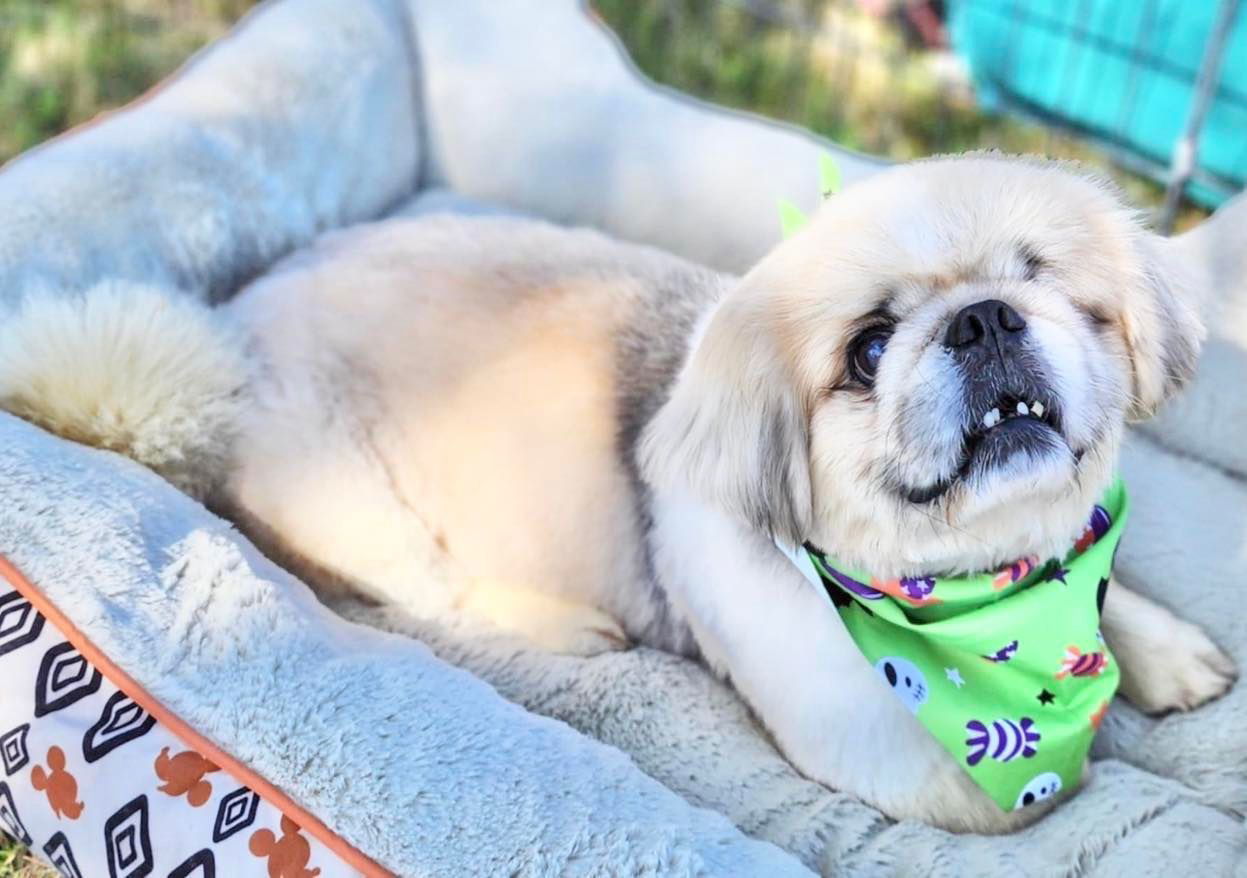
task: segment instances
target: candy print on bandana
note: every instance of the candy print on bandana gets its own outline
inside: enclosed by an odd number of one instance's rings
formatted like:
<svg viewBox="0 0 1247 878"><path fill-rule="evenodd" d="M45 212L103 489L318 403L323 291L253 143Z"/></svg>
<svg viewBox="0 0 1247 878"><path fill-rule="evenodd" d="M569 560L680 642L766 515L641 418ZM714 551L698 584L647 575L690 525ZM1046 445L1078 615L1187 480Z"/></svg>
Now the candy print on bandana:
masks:
<svg viewBox="0 0 1247 878"><path fill-rule="evenodd" d="M1080 677L1085 676L1097 676L1103 672L1108 664L1107 651L1096 651L1082 654L1076 646L1069 646L1061 663L1061 668L1056 674L1056 679L1062 679L1068 676Z"/></svg>
<svg viewBox="0 0 1247 878"><path fill-rule="evenodd" d="M1015 639L991 654L983 656L986 660L999 663L1007 662L1011 660L1019 647L1019 641Z"/></svg>
<svg viewBox="0 0 1247 878"><path fill-rule="evenodd" d="M1030 758L1036 755L1041 736L1034 726L1034 721L1027 716L1016 722L1008 719L1001 719L985 724L974 719L966 724L968 753L966 759L967 765L974 766L986 755L1001 762L1008 762L1018 757Z"/></svg>
<svg viewBox="0 0 1247 878"><path fill-rule="evenodd" d="M1118 669L1099 634L1099 619L1113 558L1129 510L1125 489L1118 480L1089 515L1089 522L1068 556L1056 560L1021 559L995 571L956 577L927 576L880 579L846 567L808 544L803 549L845 627L882 680L927 729L1004 811L1025 807L1077 786L1091 743L1118 683ZM940 680L940 686L929 688L927 680Z"/></svg>

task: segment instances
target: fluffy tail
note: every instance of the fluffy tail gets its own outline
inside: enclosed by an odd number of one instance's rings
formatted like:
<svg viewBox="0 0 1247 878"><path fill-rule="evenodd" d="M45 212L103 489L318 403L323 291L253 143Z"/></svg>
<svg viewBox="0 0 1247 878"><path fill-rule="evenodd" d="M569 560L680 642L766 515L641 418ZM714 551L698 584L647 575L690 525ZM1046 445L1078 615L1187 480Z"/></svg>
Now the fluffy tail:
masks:
<svg viewBox="0 0 1247 878"><path fill-rule="evenodd" d="M66 438L122 453L152 468L184 491L202 498L224 474L248 376L241 343L212 310L200 304L153 287L107 281L76 297L30 296L0 326L0 407Z"/></svg>

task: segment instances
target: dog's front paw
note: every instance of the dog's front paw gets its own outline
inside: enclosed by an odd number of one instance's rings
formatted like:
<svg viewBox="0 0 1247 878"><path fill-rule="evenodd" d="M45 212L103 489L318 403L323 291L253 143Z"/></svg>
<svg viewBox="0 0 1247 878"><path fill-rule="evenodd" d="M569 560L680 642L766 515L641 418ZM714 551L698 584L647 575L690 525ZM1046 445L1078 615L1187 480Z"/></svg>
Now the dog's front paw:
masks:
<svg viewBox="0 0 1247 878"><path fill-rule="evenodd" d="M871 802L888 816L898 820L914 819L950 832L989 835L1007 834L1023 829L1041 818L1074 793L1077 788L1063 790L1009 811L1002 810L962 767L961 763L941 749L936 751L939 744L932 737L927 748L932 751L931 767L909 779L909 785L896 790L886 799ZM1088 773L1084 765L1083 777Z"/></svg>
<svg viewBox="0 0 1247 878"><path fill-rule="evenodd" d="M477 579L461 600L458 608L470 617L487 622L494 628L508 634L519 635L544 650L555 653L585 657L628 648L629 641L620 624L611 616L591 606L505 582Z"/></svg>
<svg viewBox="0 0 1247 878"><path fill-rule="evenodd" d="M584 657L589 657L607 652L625 649L630 645L626 634L613 618L593 608L582 606L571 606L566 613L557 613L525 633L542 648L555 653Z"/></svg>
<svg viewBox="0 0 1247 878"><path fill-rule="evenodd" d="M1171 617L1172 621L1163 638L1158 638L1145 649L1137 649L1122 657L1122 694L1136 706L1147 713L1161 713L1173 710L1192 710L1224 694L1236 680L1238 673L1235 662L1195 625Z"/></svg>

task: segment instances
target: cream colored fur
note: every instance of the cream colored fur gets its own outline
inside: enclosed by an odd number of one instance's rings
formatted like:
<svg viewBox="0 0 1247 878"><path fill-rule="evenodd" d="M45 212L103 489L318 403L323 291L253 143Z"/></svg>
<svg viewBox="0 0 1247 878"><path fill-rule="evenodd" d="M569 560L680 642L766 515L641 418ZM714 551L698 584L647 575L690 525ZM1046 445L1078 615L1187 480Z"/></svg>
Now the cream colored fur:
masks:
<svg viewBox="0 0 1247 878"><path fill-rule="evenodd" d="M251 286L225 309L252 339L257 369L253 405L243 412L232 465L217 499L272 553L313 582L336 582L426 618L457 616L523 634L548 648L585 654L617 647L647 626L652 609L634 587L643 579L641 544L624 465L616 453L610 344L647 288L616 266L619 246L589 231L568 232L534 222L440 219L383 223L337 233ZM645 248L620 248L631 270L657 260Z"/></svg>
<svg viewBox="0 0 1247 878"><path fill-rule="evenodd" d="M30 294L5 320L0 337L0 406L53 432L84 443L118 451L150 467L190 494L201 496L228 466L230 441L238 423L247 376L241 345L218 317L202 305L160 289L117 281L103 282L77 295L58 295L48 290Z"/></svg>
<svg viewBox="0 0 1247 878"><path fill-rule="evenodd" d="M1237 672L1234 662L1212 643L1198 627L1180 619L1167 609L1114 582L1107 592L1101 623L1121 669L1121 693L1145 712L1158 713L1172 709L1191 710L1205 702L1212 693L1220 693Z"/></svg>

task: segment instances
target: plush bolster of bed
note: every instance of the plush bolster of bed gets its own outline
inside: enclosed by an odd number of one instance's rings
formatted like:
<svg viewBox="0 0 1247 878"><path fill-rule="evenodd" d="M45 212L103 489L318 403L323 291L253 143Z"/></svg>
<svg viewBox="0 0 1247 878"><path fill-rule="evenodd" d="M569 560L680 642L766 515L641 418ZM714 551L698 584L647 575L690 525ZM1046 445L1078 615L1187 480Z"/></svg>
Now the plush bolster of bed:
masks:
<svg viewBox="0 0 1247 878"><path fill-rule="evenodd" d="M297 0L263 4L228 36L199 54L180 72L139 102L15 159L0 175L0 307L39 287L76 291L108 277L183 288L197 295L220 297L320 231L373 217L415 189L420 155L416 69L410 46L406 4L398 0Z"/></svg>
<svg viewBox="0 0 1247 878"><path fill-rule="evenodd" d="M8 415L0 415L0 551L103 654L170 712L286 795L359 850L401 875L579 874L622 864L649 865L659 874L808 875L796 861L769 844L748 840L721 815L695 808L643 774L621 753L503 700L485 682L441 662L418 642L345 622L320 605L304 585L263 557L233 529L132 461L56 439Z"/></svg>

